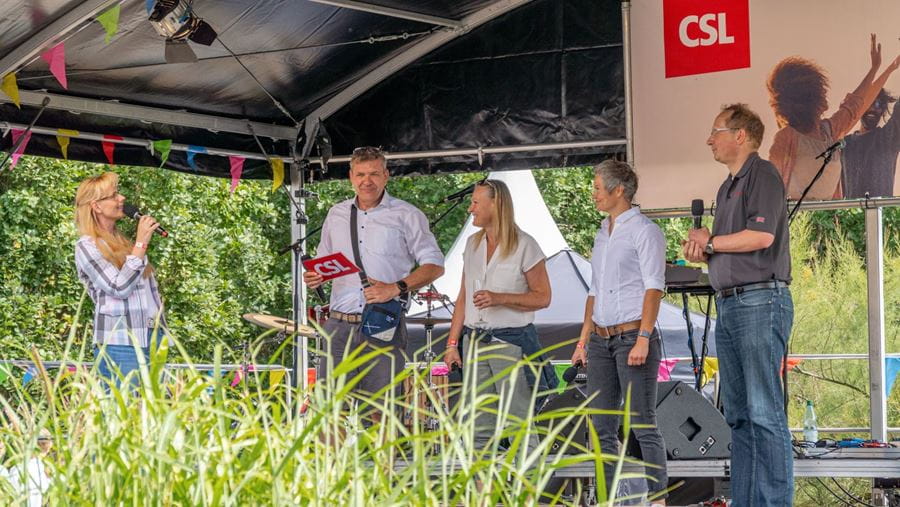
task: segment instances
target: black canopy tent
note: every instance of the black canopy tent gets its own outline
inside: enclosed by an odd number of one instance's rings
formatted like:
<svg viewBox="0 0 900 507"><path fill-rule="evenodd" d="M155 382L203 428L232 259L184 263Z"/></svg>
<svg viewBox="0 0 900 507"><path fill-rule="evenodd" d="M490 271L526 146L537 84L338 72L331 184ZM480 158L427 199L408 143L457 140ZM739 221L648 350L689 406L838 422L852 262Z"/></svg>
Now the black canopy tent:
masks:
<svg viewBox="0 0 900 507"><path fill-rule="evenodd" d="M100 141L107 135L119 136L113 154L118 165L161 166L160 155L151 150L153 140L172 139L172 152L162 167L202 175L230 177L229 154L246 157L242 178L270 179L274 174L265 156L278 157L289 165L291 190L297 193L309 179L346 177L348 154L356 145L378 145L391 152L391 172L402 175L475 170L556 167L592 162L625 149L626 108L621 6L618 0L299 0L18 0L0 4L0 79L13 73L20 92L21 109L0 93L0 129L21 129L35 118L43 100L51 99L35 126L26 154L61 158L56 129L78 130L68 146L69 159L107 163ZM212 27L218 37L208 46L187 42L198 61L190 63L166 63L166 40L148 20L154 8L167 2L185 7ZM41 54L60 43L65 43L67 89L52 75ZM335 155L325 172L314 148L320 124L328 131ZM119 5L118 31L107 44L97 16ZM291 230L294 240L305 236L305 216L298 210ZM295 293L294 312L304 320L302 285ZM296 367L306 363L306 349L301 344L295 352ZM204 147L190 167L187 151L190 146ZM3 136L0 149L10 150L13 136Z"/></svg>
<svg viewBox="0 0 900 507"><path fill-rule="evenodd" d="M97 16L121 2L117 0L25 0L4 2L0 11L0 77L14 72L21 92L21 110L2 95L0 118L5 124L27 125L45 96L52 99L27 147L26 154L61 157L54 130L61 128L146 142L116 145L115 161L124 165L160 166L159 154L150 153L149 140L171 139L176 145L164 168L215 176L229 177L228 153L249 155L243 178L269 178L273 175L250 131L257 133L267 153L291 161L297 139L309 139L320 119L327 128L336 154L345 154L358 145L378 145L393 153L423 152L423 158L401 158L391 163L395 174L472 170L479 156L433 157L436 151L482 148L481 164L494 169L556 167L596 160L598 154L621 150L625 140L621 21L618 1L566 0L377 1L317 0L313 1L183 0L219 34L210 47L188 42L199 60L193 63L165 63L165 39L152 28L145 0L122 1L118 33L106 44ZM64 41L69 89L63 89L39 54ZM69 158L106 163L99 141L73 137L69 147ZM196 155L196 170L188 166L182 145L202 146L211 153ZM555 149L493 153L497 148L550 144L564 143ZM347 166L340 163L323 175L327 178L343 177ZM566 143L593 142L594 146L564 149ZM1 147L10 147L8 135Z"/></svg>

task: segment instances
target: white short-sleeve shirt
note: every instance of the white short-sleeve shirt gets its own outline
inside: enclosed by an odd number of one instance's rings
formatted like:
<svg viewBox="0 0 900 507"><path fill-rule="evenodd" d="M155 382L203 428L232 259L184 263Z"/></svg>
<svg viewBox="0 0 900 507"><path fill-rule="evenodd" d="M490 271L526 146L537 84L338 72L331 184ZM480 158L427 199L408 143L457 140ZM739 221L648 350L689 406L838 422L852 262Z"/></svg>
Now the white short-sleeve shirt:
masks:
<svg viewBox="0 0 900 507"><path fill-rule="evenodd" d="M503 258L499 246L487 263L487 241L484 236L476 244L476 235L469 236L464 253L464 277L466 294L465 303L465 317L464 324L468 327L475 327L483 329L494 329L526 326L534 321L534 312L517 310L504 306L496 306L479 310L474 305L472 296L476 290L475 285L476 280L480 281L482 290L504 293L526 293L529 289L525 274L546 257L535 239L518 228L518 243L515 251ZM483 320L479 323L479 313Z"/></svg>

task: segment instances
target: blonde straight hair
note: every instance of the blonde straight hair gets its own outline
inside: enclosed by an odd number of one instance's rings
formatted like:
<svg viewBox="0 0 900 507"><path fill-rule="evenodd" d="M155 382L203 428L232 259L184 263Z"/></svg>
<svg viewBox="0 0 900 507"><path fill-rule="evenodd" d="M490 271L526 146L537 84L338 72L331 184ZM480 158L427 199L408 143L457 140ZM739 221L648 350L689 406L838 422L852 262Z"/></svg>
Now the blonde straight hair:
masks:
<svg viewBox="0 0 900 507"><path fill-rule="evenodd" d="M514 253L518 245L518 229L515 223L513 203L510 191L503 181L486 179L478 183L478 186L487 188L488 192L493 204L494 218L497 222L498 242L501 257L506 257ZM476 242L480 242L484 238L485 232L483 228L476 233Z"/></svg>
<svg viewBox="0 0 900 507"><path fill-rule="evenodd" d="M127 257L133 249L133 242L122 234L117 228L111 233L100 227L91 205L95 201L110 197L118 193L119 176L113 172L106 172L83 180L77 189L75 201L75 224L80 235L93 238L97 247L105 259L119 268L123 266ZM146 278L153 272L149 262L142 276Z"/></svg>

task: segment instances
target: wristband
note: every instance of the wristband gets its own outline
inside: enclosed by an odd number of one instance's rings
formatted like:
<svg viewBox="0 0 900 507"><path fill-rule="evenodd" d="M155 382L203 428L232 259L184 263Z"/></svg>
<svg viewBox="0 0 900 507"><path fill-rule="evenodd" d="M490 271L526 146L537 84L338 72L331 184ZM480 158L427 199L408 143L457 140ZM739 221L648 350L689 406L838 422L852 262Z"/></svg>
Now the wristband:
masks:
<svg viewBox="0 0 900 507"><path fill-rule="evenodd" d="M145 243L138 241L134 243L134 245L135 247L141 249L146 249L147 247L147 245Z"/></svg>
<svg viewBox="0 0 900 507"><path fill-rule="evenodd" d="M458 341L456 340L448 340L447 345L448 349L450 347L456 347L458 343Z"/></svg>
<svg viewBox="0 0 900 507"><path fill-rule="evenodd" d="M580 349L584 349L585 347L585 343L582 341L580 341L576 344L576 348Z"/></svg>
<svg viewBox="0 0 900 507"><path fill-rule="evenodd" d="M652 333L652 331L640 330L638 334L638 337L643 337L648 339L651 337Z"/></svg>

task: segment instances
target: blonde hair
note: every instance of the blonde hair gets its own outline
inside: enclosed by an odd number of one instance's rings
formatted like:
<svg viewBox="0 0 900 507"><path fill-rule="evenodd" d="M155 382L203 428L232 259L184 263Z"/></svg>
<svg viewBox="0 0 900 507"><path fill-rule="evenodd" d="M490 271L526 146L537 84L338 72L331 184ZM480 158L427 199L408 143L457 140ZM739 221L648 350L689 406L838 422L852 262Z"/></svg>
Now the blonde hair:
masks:
<svg viewBox="0 0 900 507"><path fill-rule="evenodd" d="M518 245L518 229L514 220L514 209L511 194L504 182L497 180L485 179L478 183L477 186L486 188L493 203L494 216L497 223L498 237L498 244L501 256L505 257L511 255L516 249ZM486 232L483 229L475 233L476 242L481 242Z"/></svg>
<svg viewBox="0 0 900 507"><path fill-rule="evenodd" d="M133 242L122 234L116 227L112 233L100 227L92 208L92 203L99 200L113 196L118 192L119 176L113 172L105 172L82 181L77 189L75 201L75 224L80 235L93 238L97 247L105 259L119 268L123 266L127 256L133 250ZM153 271L151 265L148 263L143 275L146 279Z"/></svg>

